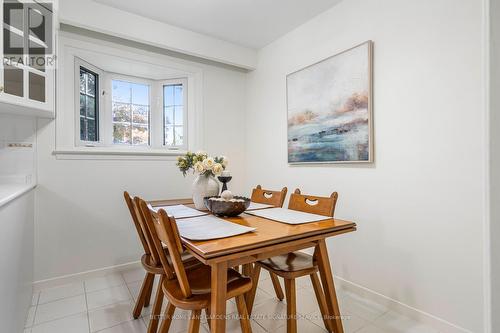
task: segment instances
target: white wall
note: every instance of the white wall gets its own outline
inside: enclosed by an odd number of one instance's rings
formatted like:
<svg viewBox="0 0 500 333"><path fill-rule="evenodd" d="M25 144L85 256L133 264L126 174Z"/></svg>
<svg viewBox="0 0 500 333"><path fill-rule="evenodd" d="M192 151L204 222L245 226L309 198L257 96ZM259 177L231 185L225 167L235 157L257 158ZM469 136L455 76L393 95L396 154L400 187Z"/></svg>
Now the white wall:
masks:
<svg viewBox="0 0 500 333"><path fill-rule="evenodd" d="M329 195L334 189L340 194L336 216L358 222L359 231L329 241L334 271L340 277L441 319L445 328L455 326L474 332L483 331L483 248L485 163L482 58L482 10L480 1L430 0L418 1L402 0L346 0L259 51L257 70L249 74L246 124L247 132L247 187L260 183L268 188L299 187L306 193ZM286 160L286 95L285 78L287 74L370 39L375 43L374 91L375 163L369 166L348 165L288 166Z"/></svg>
<svg viewBox="0 0 500 333"><path fill-rule="evenodd" d="M38 144L39 185L36 207L35 253L35 280L40 280L136 261L141 253L136 233L123 200L123 191L127 190L134 195L139 195L147 199L189 197L193 177L184 179L175 166L175 158L171 157L160 160L65 160L57 159L54 155L56 137L55 122L39 120ZM245 73L224 68L178 60L184 64L197 66L203 71L202 96L203 129L202 148L213 154L226 154L230 159L229 168L235 177L230 186L241 189L243 183L244 113L245 89ZM73 109L57 109L57 118L62 117Z"/></svg>
<svg viewBox="0 0 500 333"><path fill-rule="evenodd" d="M500 330L500 303L500 204L500 163L500 86L500 0L491 0L490 5L491 39L490 52L491 66L490 73L491 77L490 92L491 100L490 109L490 187L491 224L490 237L491 244L492 302L492 314L493 328L491 332L499 332Z"/></svg>

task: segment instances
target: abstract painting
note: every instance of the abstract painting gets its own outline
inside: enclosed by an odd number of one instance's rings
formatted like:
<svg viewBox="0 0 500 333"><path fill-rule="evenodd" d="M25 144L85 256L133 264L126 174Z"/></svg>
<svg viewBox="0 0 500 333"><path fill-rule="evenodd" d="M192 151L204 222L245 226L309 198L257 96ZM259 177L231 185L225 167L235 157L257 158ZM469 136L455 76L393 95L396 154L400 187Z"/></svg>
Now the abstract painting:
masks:
<svg viewBox="0 0 500 333"><path fill-rule="evenodd" d="M372 73L373 43L369 41L293 73L287 75L288 149L288 160L289 164L300 163L344 163L373 162L372 113Z"/></svg>

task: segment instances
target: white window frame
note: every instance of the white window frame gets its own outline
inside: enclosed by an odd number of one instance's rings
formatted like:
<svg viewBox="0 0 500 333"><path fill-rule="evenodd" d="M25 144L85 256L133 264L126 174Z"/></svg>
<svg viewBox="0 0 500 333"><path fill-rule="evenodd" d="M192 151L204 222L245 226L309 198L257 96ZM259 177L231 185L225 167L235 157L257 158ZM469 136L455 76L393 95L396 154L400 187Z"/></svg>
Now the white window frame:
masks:
<svg viewBox="0 0 500 333"><path fill-rule="evenodd" d="M104 146L104 137L102 129L104 118L102 107L104 105L103 100L104 84L103 86L104 71L93 65L75 56L74 86L75 106L75 146L91 147ZM96 97L98 105L97 111L98 113L98 141L86 141L80 139L80 66L93 72L98 75L97 85L98 83L98 91L96 91Z"/></svg>
<svg viewBox="0 0 500 333"><path fill-rule="evenodd" d="M155 118L156 109L153 105L155 91L155 81L153 80L115 73L106 73L105 78L105 83L104 104L105 102L104 108L107 109L104 125L104 130L106 134L106 145L118 149L149 149L155 147L154 141L155 133L152 128L153 118ZM112 100L112 81L115 80L133 83L147 85L149 86L149 142L147 146L141 145L113 143L113 123Z"/></svg>
<svg viewBox="0 0 500 333"><path fill-rule="evenodd" d="M171 150L186 150L189 145L188 140L189 137L188 128L188 79L187 78L180 78L174 79L164 80L159 82L160 97L161 111L161 122L162 128L161 147ZM164 114L164 98L163 93L165 85L177 85L180 84L183 86L183 144L174 146L170 145L165 145L164 140L165 133Z"/></svg>
<svg viewBox="0 0 500 333"><path fill-rule="evenodd" d="M190 112L188 102L188 77L162 80L155 80L128 75L110 72L106 72L76 56L74 56L74 93L75 101L74 105L75 115L75 146L90 148L94 147L105 148L122 151L147 151L151 150L172 151L183 151L188 150L189 145L188 138L188 131L189 125L188 121ZM141 84L149 85L149 103L150 107L149 122L149 145L142 145L122 144L113 142L112 85L112 80L117 80ZM98 135L99 141L85 141L80 139L80 103L79 99L80 91L80 66L98 74ZM183 144L174 146L164 144L164 104L163 87L170 84L183 84Z"/></svg>

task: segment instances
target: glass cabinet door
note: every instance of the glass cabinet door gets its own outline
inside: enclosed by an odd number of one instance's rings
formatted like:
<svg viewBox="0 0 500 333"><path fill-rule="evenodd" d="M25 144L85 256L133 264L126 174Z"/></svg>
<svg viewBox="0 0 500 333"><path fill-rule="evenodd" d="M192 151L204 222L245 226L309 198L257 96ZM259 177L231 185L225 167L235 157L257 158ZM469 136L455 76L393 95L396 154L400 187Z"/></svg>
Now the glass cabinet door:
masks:
<svg viewBox="0 0 500 333"><path fill-rule="evenodd" d="M22 98L28 102L41 103L46 103L48 92L47 55L52 53L52 14L49 8L45 5L29 1L3 0L3 19L4 23L3 34L3 78L2 87L5 94Z"/></svg>

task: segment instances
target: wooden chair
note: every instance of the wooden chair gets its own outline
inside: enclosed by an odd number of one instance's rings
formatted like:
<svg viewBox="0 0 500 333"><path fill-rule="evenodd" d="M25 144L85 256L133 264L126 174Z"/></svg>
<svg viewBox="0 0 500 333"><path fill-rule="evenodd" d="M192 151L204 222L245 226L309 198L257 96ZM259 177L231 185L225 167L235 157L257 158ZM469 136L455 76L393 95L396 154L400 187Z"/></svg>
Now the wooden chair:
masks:
<svg viewBox="0 0 500 333"><path fill-rule="evenodd" d="M169 302L165 310L159 332L164 333L168 332L176 307L191 311L188 333L199 333L201 311L205 310L210 317L211 287L211 267L206 265L200 265L188 270L182 260L183 248L176 222L174 217L169 217L162 208L156 213L150 210L145 201L140 201L140 206L147 225L153 238L153 243L159 253L164 272L161 278L161 288ZM227 273L227 299L236 298L242 332L251 333L250 321L245 301L244 294L252 288L252 282L250 278L243 276L238 272L230 268ZM170 261L162 250L162 243L167 245L170 256Z"/></svg>
<svg viewBox="0 0 500 333"><path fill-rule="evenodd" d="M253 273L252 280L255 282L247 299L249 309L252 308L261 268L263 268L276 275L284 278L287 304L287 333L297 333L296 310L296 306L295 279L304 276L309 275L311 279L317 300L322 314L325 327L329 332L333 332L333 326L328 318L328 310L326 300L318 276L318 267L315 259L315 255L311 255L298 251L273 257L256 263ZM337 192L333 192L330 197L322 197L306 195L301 194L299 189L296 189L294 193L291 195L288 208L291 209L331 217L333 217L338 196Z"/></svg>
<svg viewBox="0 0 500 333"><path fill-rule="evenodd" d="M149 306L152 291L156 274L161 276L164 272L160 261L160 257L152 242L152 238L150 234L139 206L139 198L132 199L128 192L124 191L124 197L130 212L140 240L145 252L141 259L141 263L146 272L133 312L133 316L135 319L139 318L143 308ZM163 294L160 287L160 292L155 296L155 301L151 315L151 319L148 326L148 333L152 333L156 332L158 325L158 318L161 312L161 308L163 299ZM190 267L201 263L188 253L186 252L182 254L184 262ZM164 253L168 258L168 250L164 249Z"/></svg>
<svg viewBox="0 0 500 333"><path fill-rule="evenodd" d="M264 204L272 205L276 207L282 207L287 193L287 187L283 187L281 191L275 191L264 189L262 189L261 185L257 185L252 191L251 200L253 202ZM278 277L273 272L269 271L270 277L277 297L281 302L284 298L284 294L279 281ZM248 271L244 271L244 273L249 273Z"/></svg>

